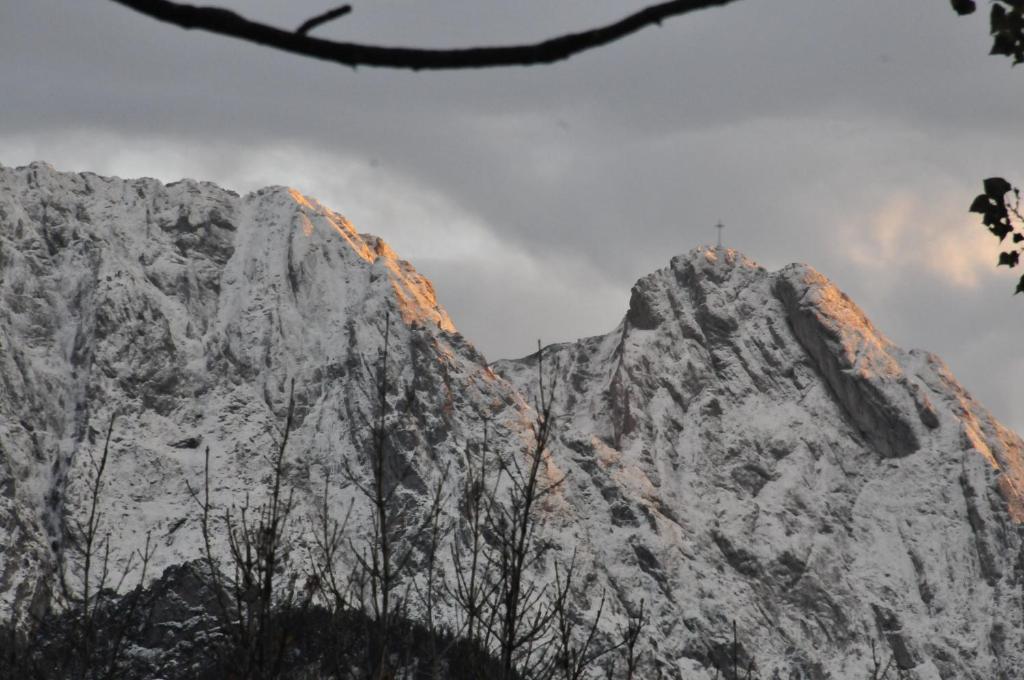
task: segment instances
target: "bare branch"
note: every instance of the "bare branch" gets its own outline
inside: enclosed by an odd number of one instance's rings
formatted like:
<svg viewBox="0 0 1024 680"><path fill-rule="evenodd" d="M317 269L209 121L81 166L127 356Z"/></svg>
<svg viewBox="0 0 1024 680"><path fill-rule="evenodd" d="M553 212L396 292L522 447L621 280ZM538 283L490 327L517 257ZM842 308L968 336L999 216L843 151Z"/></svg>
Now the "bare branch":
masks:
<svg viewBox="0 0 1024 680"><path fill-rule="evenodd" d="M460 69L545 64L564 60L578 53L612 43L651 25L659 25L666 19L703 9L731 4L737 0L671 0L646 7L616 22L588 30L566 34L532 44L441 49L409 48L333 41L310 37L302 31L306 23L296 33L253 21L224 8L198 6L164 0L112 0L118 3L158 20L187 29L199 29L248 41L285 51L352 67L366 66L418 70Z"/></svg>

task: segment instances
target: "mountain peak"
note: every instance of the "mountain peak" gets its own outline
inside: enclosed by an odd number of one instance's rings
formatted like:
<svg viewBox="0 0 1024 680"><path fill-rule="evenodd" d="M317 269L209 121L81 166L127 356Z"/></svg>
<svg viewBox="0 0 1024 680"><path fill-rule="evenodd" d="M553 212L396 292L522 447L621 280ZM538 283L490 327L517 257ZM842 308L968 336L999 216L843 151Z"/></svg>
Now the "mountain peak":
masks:
<svg viewBox="0 0 1024 680"><path fill-rule="evenodd" d="M710 299L712 304L719 304L749 283L750 279L768 274L761 266L735 249L699 246L684 254L673 257L668 266L639 279L632 288L627 319L635 329L651 329L678 313L673 298L677 289L686 289L700 301L704 302Z"/></svg>
<svg viewBox="0 0 1024 680"><path fill-rule="evenodd" d="M781 677L860 677L870 656L863 632L880 635L921 678L987 678L1004 666L994 655L982 661L932 651L940 638L957 649L975 649L952 621L978 618L982 630L1011 614L998 592L1019 580L1013 565L1019 543L1014 525L1024 521L1024 443L971 398L934 354L897 347L836 284L809 266L796 263L771 273L734 250L700 247L636 282L623 323L608 334L545 348L544 356L564 412L558 445L571 452L565 495L586 498L577 510L584 517L602 516L601 497L609 501L611 527L601 533L599 562L638 565L665 599L675 599L683 610L738 613L740 630L766 626L761 612L769 612L780 650L844 639L847 650L809 670L798 661L758 663L767 676L773 666ZM536 377L533 357L496 365L498 372L522 389ZM662 629L663 639L682 634L689 624Z"/></svg>
<svg viewBox="0 0 1024 680"><path fill-rule="evenodd" d="M713 266L723 266L727 267L738 266L749 268L761 268L758 264L737 249L720 246L701 245L693 248L686 253L675 256L671 259L670 264L676 267L678 262L683 261L695 264L702 261Z"/></svg>
<svg viewBox="0 0 1024 680"><path fill-rule="evenodd" d="M212 258L222 274L235 281L239 275L252 276L241 260L259 258L265 276L280 276L292 288L305 273L338 277L337 267L354 266L357 261L381 268L392 292L390 304L406 323L432 323L448 333L457 331L446 311L438 304L432 284L377 236L360 234L347 218L289 186L271 185L242 195L213 183L188 178L165 184L154 179L123 179L86 173L60 172L47 163L40 161L15 168L0 167L0 192L18 196L17 216L50 215L55 227L75 226L73 233L82 236L86 231L100 243L112 238L129 250L146 250L148 257L166 261L168 251L178 253L177 267L193 256ZM307 267L323 248L342 256L328 269ZM324 280L323 287L338 285ZM197 289L196 296L209 295ZM115 245L108 257L119 250Z"/></svg>

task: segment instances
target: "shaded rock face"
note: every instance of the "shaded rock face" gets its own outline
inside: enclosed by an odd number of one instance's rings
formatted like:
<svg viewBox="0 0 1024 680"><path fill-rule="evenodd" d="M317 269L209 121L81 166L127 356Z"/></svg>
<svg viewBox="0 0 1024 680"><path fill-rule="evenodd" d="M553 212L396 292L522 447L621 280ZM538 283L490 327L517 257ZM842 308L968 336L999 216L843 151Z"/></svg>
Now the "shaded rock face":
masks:
<svg viewBox="0 0 1024 680"><path fill-rule="evenodd" d="M1018 519L1024 518L1024 445L969 396L935 355L896 347L828 280L805 265L769 272L732 250L696 249L636 283L624 321L609 334L545 348L541 354L561 418L545 474L567 480L540 508L545 556L534 579L551 578L553 563L575 554L591 595L608 592L604 629L614 631L643 599L651 613L652 664L668 678L705 680L728 655L733 619L738 623L744 658L754 659L766 678L860 678L870 669L872 639L917 679L1024 677L1024 647L1010 632L1021 627ZM301 518L313 514L326 480L349 470L365 475L385 334L388 339L388 437L384 453L413 472L390 479L406 507L415 508L434 484L445 478L451 514L457 512L466 451L481 444L484 420L490 421L489 447L500 456L517 456L529 442L527 398L536 382L538 356L489 364L455 329L428 282L377 238L359 234L342 216L292 190L271 187L245 196L192 180L172 184L57 172L44 164L0 169L0 599L7 610L37 608L66 523L86 513L89 474L113 415L117 414L101 509L122 556L142 543L148 530L159 547L150 573L199 557L200 540L188 488L202 488L205 451L210 450L212 499L224 505L260 501L294 381L295 419L288 476ZM353 486L331 485L328 505L341 517L354 499L352 527L366 518Z"/></svg>
<svg viewBox="0 0 1024 680"><path fill-rule="evenodd" d="M890 343L879 334L851 300L820 275L803 267L789 267L777 277L773 292L782 301L794 335L811 358L849 418L875 449L887 456L903 456L916 452L921 446L920 425L933 429L940 427L938 416L920 383L913 380L901 366Z"/></svg>

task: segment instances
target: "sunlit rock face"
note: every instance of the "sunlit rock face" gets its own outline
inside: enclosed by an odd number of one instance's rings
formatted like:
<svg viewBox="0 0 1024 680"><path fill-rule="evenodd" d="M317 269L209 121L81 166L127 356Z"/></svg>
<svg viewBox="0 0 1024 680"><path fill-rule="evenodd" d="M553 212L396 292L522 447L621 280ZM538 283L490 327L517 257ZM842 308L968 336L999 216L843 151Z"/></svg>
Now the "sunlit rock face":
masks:
<svg viewBox="0 0 1024 680"><path fill-rule="evenodd" d="M62 540L61 524L87 512L89 470L116 413L101 508L120 555L137 548L149 531L158 547L153 571L199 556L200 540L191 489L202 488L205 451L210 451L212 500L223 505L260 502L294 382L295 424L288 447L300 537L329 478L330 506L340 517L356 499L351 525L358 534L366 513L353 486L337 483L346 469L365 476L382 354L387 335L388 455L409 464L411 473L393 480L407 509L421 505L434 484L444 480L448 512L457 512L465 456L480 447L486 420L493 455L519 456L529 441L530 402L541 369L561 415L544 474L565 481L543 504L539 579L550 578L554 563L575 555L593 605L607 591L605 630L614 631L643 600L651 614L652 653L645 677L712 679L736 620L744 659L754 658L763 678L866 678L871 666L871 644L921 679L1024 677L1018 519L1024 517L1022 442L977 404L933 354L897 348L826 278L803 264L770 273L732 250L697 248L636 283L623 321L613 332L489 366L438 305L431 285L378 238L359 234L345 218L293 190L273 187L242 196L207 183L112 179L33 166L0 169L0 599L6 611L37 604Z"/></svg>

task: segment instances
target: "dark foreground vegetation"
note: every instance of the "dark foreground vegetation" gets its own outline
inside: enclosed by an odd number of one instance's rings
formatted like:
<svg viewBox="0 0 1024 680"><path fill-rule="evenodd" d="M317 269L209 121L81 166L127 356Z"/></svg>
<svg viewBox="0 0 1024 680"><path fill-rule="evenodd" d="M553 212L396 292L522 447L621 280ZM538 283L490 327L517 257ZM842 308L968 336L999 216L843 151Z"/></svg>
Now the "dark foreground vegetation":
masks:
<svg viewBox="0 0 1024 680"><path fill-rule="evenodd" d="M119 597L109 593L100 598L89 626L74 612L54 613L27 632L5 631L4 657L0 662L0 677L33 679L76 678L147 678L213 680L229 678L272 678L291 679L389 677L462 680L503 677L497 663L486 651L445 631L430 631L426 626L406 620L395 622L390 656L392 675L368 675L376 660L370 652L380 646L373 618L357 609L333 610L316 603L273 611L258 649L238 643L224 627L212 583L204 575L204 564L197 562L174 566L147 587Z"/></svg>

